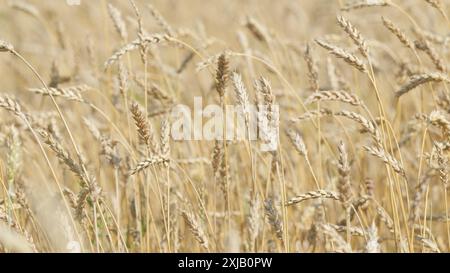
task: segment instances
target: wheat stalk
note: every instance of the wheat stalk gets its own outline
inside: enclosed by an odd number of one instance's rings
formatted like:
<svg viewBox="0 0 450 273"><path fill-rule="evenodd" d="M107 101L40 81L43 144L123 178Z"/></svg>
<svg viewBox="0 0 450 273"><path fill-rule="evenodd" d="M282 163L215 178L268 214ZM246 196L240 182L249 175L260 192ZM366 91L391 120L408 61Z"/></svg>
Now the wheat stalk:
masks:
<svg viewBox="0 0 450 273"><path fill-rule="evenodd" d="M265 213L269 223L272 228L273 231L278 239L282 242L284 242L283 235L283 224L281 220L278 212L274 205L274 203L272 199L266 199L264 203Z"/></svg>
<svg viewBox="0 0 450 273"><path fill-rule="evenodd" d="M348 11L365 8L376 7L380 7L387 6L390 4L386 1L382 0L359 0L357 1L348 3L342 8L340 9L343 11Z"/></svg>
<svg viewBox="0 0 450 273"><path fill-rule="evenodd" d="M5 41L1 40L0 41L0 52L8 52L12 53L14 50L14 49L13 45Z"/></svg>
<svg viewBox="0 0 450 273"><path fill-rule="evenodd" d="M381 144L381 135L375 124L367 119L363 116L357 113L349 111L343 110L344 111L337 112L333 115L338 116L340 116L345 117L354 121L360 124L364 129L366 131L369 133L377 144Z"/></svg>
<svg viewBox="0 0 450 273"><path fill-rule="evenodd" d="M358 48L360 52L364 57L368 58L369 54L369 52L367 44L365 40L362 36L360 32L352 25L350 21L341 16L338 16L337 19L338 22L341 27L349 36L353 41Z"/></svg>
<svg viewBox="0 0 450 273"><path fill-rule="evenodd" d="M319 190L317 191L311 191L297 196L290 199L286 202L286 206L290 206L309 200L322 198L323 199L330 199L339 201L343 199L341 197L339 193L328 191L323 190Z"/></svg>
<svg viewBox="0 0 450 273"><path fill-rule="evenodd" d="M155 156L152 156L139 162L136 167L132 168L129 173L130 176L138 173L143 171L151 166L162 165L166 165L171 161L168 159L158 155L153 155Z"/></svg>
<svg viewBox="0 0 450 273"><path fill-rule="evenodd" d="M366 65L359 58L343 49L336 46L330 44L322 40L316 39L316 43L322 47L326 49L333 55L344 60L345 62L359 70L359 71L363 73L367 73Z"/></svg>
<svg viewBox="0 0 450 273"><path fill-rule="evenodd" d="M414 45L413 44L402 30L395 25L392 21L382 16L382 20L385 27L398 38L401 43L407 47L411 49L414 49Z"/></svg>
<svg viewBox="0 0 450 273"><path fill-rule="evenodd" d="M421 85L432 82L450 82L449 78L448 77L444 75L439 73L433 72L434 73L429 73L417 75L412 76L409 81L398 90L395 95L399 97L420 86Z"/></svg>
<svg viewBox="0 0 450 273"><path fill-rule="evenodd" d="M325 91L317 92L308 97L305 101L305 105L308 105L316 102L327 101L335 101L344 102L350 104L354 106L358 106L363 105L363 102L353 94L347 92L342 90L335 91L331 90L333 91Z"/></svg>
<svg viewBox="0 0 450 273"><path fill-rule="evenodd" d="M190 230L199 244L207 250L209 249L209 244L208 239L203 229L199 224L195 216L191 213L184 211L183 210L182 215L183 217Z"/></svg>
<svg viewBox="0 0 450 273"><path fill-rule="evenodd" d="M69 100L81 102L86 102L83 98L81 94L82 93L87 91L91 89L89 86L85 85L79 85L81 86L76 86L61 88L32 88L28 89L29 92L50 96L50 94L55 97L61 97L66 99Z"/></svg>
<svg viewBox="0 0 450 273"><path fill-rule="evenodd" d="M319 74L316 62L314 61L311 50L311 47L308 43L305 50L304 57L308 70L308 76L312 90L314 91L318 91L319 89L319 85L318 74Z"/></svg>
<svg viewBox="0 0 450 273"><path fill-rule="evenodd" d="M364 148L367 152L376 157L380 159L386 164L391 167L394 171L402 176L406 179L406 173L403 167L393 156L389 154L380 146L374 146L368 147L370 146L364 146Z"/></svg>
<svg viewBox="0 0 450 273"><path fill-rule="evenodd" d="M115 28L118 34L119 34L123 41L127 41L128 37L128 33L127 28L122 16L121 12L113 5L109 3L108 6L108 11L111 18L113 22Z"/></svg>
<svg viewBox="0 0 450 273"><path fill-rule="evenodd" d="M105 70L106 70L121 59L124 55L139 48L147 46L151 44L160 44L164 42L168 42L172 40L170 38L168 35L164 34L153 34L153 35L140 38L136 39L133 41L121 47L121 48L114 52L112 56L108 58L104 65Z"/></svg>

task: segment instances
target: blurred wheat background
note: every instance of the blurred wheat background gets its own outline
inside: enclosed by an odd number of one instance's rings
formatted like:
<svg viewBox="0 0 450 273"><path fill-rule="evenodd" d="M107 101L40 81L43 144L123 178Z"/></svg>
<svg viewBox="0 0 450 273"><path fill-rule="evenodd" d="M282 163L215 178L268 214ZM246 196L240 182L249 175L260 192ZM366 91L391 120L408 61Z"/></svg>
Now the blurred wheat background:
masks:
<svg viewBox="0 0 450 273"><path fill-rule="evenodd" d="M450 250L450 223L448 203L448 153L450 149L450 101L448 69L450 57L450 0L363 0L359 1L297 0L134 0L82 0L79 6L68 5L66 1L0 0L0 252L395 252L446 252ZM194 96L202 97L204 104L237 105L260 104L280 107L280 119L277 151L264 152L259 149L259 141L174 141L170 134L172 108L179 103L193 107Z"/></svg>

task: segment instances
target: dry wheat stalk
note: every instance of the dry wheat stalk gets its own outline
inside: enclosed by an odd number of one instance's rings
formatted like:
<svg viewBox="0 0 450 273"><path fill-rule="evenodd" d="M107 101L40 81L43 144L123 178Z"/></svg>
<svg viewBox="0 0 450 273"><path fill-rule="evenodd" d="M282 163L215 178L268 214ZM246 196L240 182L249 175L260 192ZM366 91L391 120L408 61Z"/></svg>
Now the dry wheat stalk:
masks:
<svg viewBox="0 0 450 273"><path fill-rule="evenodd" d="M350 227L350 229L346 228L348 227L344 225L326 224L324 225L328 225L334 229L338 232L344 233L348 231L346 230L349 230L351 235L354 236L361 236L359 237L365 236L366 232L362 228L356 227Z"/></svg>
<svg viewBox="0 0 450 273"><path fill-rule="evenodd" d="M250 104L247 91L243 82L242 79L241 75L237 73L233 73L232 76L232 80L235 92L238 102L238 103L242 108L243 114L247 117L250 113Z"/></svg>
<svg viewBox="0 0 450 273"><path fill-rule="evenodd" d="M123 63L121 62L119 62L119 75L118 73L119 90L120 94L125 97L127 96L128 84L129 84L128 79L128 72Z"/></svg>
<svg viewBox="0 0 450 273"><path fill-rule="evenodd" d="M338 222L338 225L346 226L348 220L352 221L355 215L355 211L357 211L360 209L364 209L368 207L369 202L371 199L371 197L367 195L364 195L357 198L354 198L351 204L346 212L345 218Z"/></svg>
<svg viewBox="0 0 450 273"><path fill-rule="evenodd" d="M114 140L109 136L102 134L96 126L90 119L84 118L83 121L88 128L88 129L94 137L99 143L101 147L100 155L104 156L107 161L116 169L119 169L122 159L116 148L118 142Z"/></svg>
<svg viewBox="0 0 450 273"><path fill-rule="evenodd" d="M425 52L431 60L434 65L438 71L445 73L447 69L445 64L443 60L432 46L427 40L417 40L419 41L415 41L415 47L420 50Z"/></svg>
<svg viewBox="0 0 450 273"><path fill-rule="evenodd" d="M138 29L138 40L139 42L138 47L141 60L145 68L148 64L148 60L147 53L149 52L149 48L148 43L145 43L144 41L147 33L144 27L143 18L139 9L134 1L135 0L130 0L130 2L133 8L135 15L137 19Z"/></svg>
<svg viewBox="0 0 450 273"><path fill-rule="evenodd" d="M60 144L47 132L43 130L40 130L39 133L44 138L44 142L48 145L51 150L53 150L60 161L69 168L70 171L78 177L79 177L81 181L87 185L92 184L91 177L85 174L80 164L75 161L70 155L68 151Z"/></svg>
<svg viewBox="0 0 450 273"><path fill-rule="evenodd" d="M381 145L381 135L375 124L367 119L363 116L357 113L349 111L344 110L339 112L335 113L336 116L342 116L352 120L358 123L363 127L365 131L369 133L377 144Z"/></svg>
<svg viewBox="0 0 450 273"><path fill-rule="evenodd" d="M198 72L202 71L207 68L217 63L219 58L223 53L221 53L219 54L213 55L200 62L196 64L196 71Z"/></svg>
<svg viewBox="0 0 450 273"><path fill-rule="evenodd" d="M302 156L306 158L308 157L308 152L305 144L302 137L299 133L292 129L289 129L287 132L288 135L292 144L293 144L298 153Z"/></svg>
<svg viewBox="0 0 450 273"><path fill-rule="evenodd" d="M359 58L343 49L336 46L330 44L322 40L316 39L316 43L320 45L322 47L326 49L333 55L337 57L342 59L350 65L354 67L363 73L367 73L366 65Z"/></svg>
<svg viewBox="0 0 450 273"><path fill-rule="evenodd" d="M264 106L268 107L266 109L266 113L267 119L269 123L273 121L273 108L275 101L275 97L273 93L271 85L269 81L263 77L261 77L256 81L255 82L255 87L258 92L262 97L264 105Z"/></svg>
<svg viewBox="0 0 450 273"><path fill-rule="evenodd" d="M54 151L56 155L61 162L68 167L71 172L81 180L81 185L82 189L78 195L77 202L77 206L75 212L77 219L81 220L84 216L83 212L85 207L88 196L95 202L101 197L102 191L100 187L97 183L95 177L86 172L86 168L83 162L80 157L79 163L75 162L67 151L47 132L43 130L38 131L44 139L44 142L48 145L50 149Z"/></svg>
<svg viewBox="0 0 450 273"><path fill-rule="evenodd" d="M40 13L37 7L33 5L26 1L19 0L15 0L13 1L9 1L9 6L12 8L25 13L32 16L33 17L38 18L40 17Z"/></svg>
<svg viewBox="0 0 450 273"><path fill-rule="evenodd" d="M340 9L343 11L348 11L370 7L378 7L387 6L390 4L386 1L382 0L357 0L359 1L348 3L346 3L344 7Z"/></svg>
<svg viewBox="0 0 450 273"><path fill-rule="evenodd" d="M446 36L437 34L433 32L428 31L417 27L413 27L412 29L418 37L425 39L435 44L444 46L446 48L450 40L450 38L447 34Z"/></svg>
<svg viewBox="0 0 450 273"><path fill-rule="evenodd" d="M183 210L182 215L183 217L190 230L199 244L207 250L209 249L209 244L208 239L201 225L199 225L198 221L196 216L191 213L184 211Z"/></svg>
<svg viewBox="0 0 450 273"><path fill-rule="evenodd" d="M332 90L339 90L341 89L346 91L350 90L349 84L346 82L344 78L342 78L333 62L331 57L327 57L327 73L329 80L330 85Z"/></svg>
<svg viewBox="0 0 450 273"><path fill-rule="evenodd" d="M423 246L430 250L431 252L436 253L441 253L441 252L438 246L435 241L428 238L427 238L420 236L416 236L416 239L423 244Z"/></svg>
<svg viewBox="0 0 450 273"><path fill-rule="evenodd" d="M338 162L338 170L340 177L338 181L338 189L341 200L347 209L352 199L352 193L350 179L350 173L351 169L348 160L348 156L344 142L341 141L338 146L339 155Z"/></svg>
<svg viewBox="0 0 450 273"><path fill-rule="evenodd" d="M249 30L259 41L267 43L270 39L270 36L268 30L258 22L255 18L251 17L248 16L246 19L245 25Z"/></svg>
<svg viewBox="0 0 450 273"><path fill-rule="evenodd" d="M323 190L320 190L316 191L311 191L297 196L290 199L286 202L286 206L290 206L309 200L321 198L326 199L331 199L340 201L341 197L339 193L328 191Z"/></svg>
<svg viewBox="0 0 450 273"><path fill-rule="evenodd" d="M408 224L412 225L417 221L419 216L420 216L420 206L429 184L430 176L430 171L428 171L420 180L415 187L414 195L413 195L410 206Z"/></svg>
<svg viewBox="0 0 450 273"><path fill-rule="evenodd" d="M391 155L386 152L382 147L378 146L374 146L370 147L368 146L364 146L364 148L367 152L376 157L380 159L386 164L391 167L394 171L402 176L406 179L406 173L402 165Z"/></svg>
<svg viewBox="0 0 450 273"><path fill-rule="evenodd" d="M367 237L368 237L365 250L366 253L380 253L381 251L380 245L379 243L378 230L375 224L373 223L367 230Z"/></svg>
<svg viewBox="0 0 450 273"><path fill-rule="evenodd" d="M323 224L319 226L321 232L325 234L333 243L336 252L349 253L353 252L351 247L338 233L334 228L328 225L324 224Z"/></svg>
<svg viewBox="0 0 450 273"><path fill-rule="evenodd" d="M319 118L329 116L333 116L334 114L331 110L323 108L319 109L321 110L314 110L306 112L300 116L299 117L290 119L291 122L298 122L308 120L310 120L314 118Z"/></svg>
<svg viewBox="0 0 450 273"><path fill-rule="evenodd" d="M134 175L145 170L146 169L151 166L162 165L166 165L171 161L168 159L158 155L154 155L138 163L137 166L130 170L129 175Z"/></svg>
<svg viewBox="0 0 450 273"><path fill-rule="evenodd" d="M385 27L398 38L401 43L407 47L411 49L414 49L414 45L402 30L395 25L392 21L382 16L382 20Z"/></svg>
<svg viewBox="0 0 450 273"><path fill-rule="evenodd" d="M108 6L108 11L111 18L113 22L115 28L117 32L120 36L123 41L127 41L128 37L128 34L126 25L121 13L115 6L109 3Z"/></svg>
<svg viewBox="0 0 450 273"><path fill-rule="evenodd" d="M278 239L282 242L284 242L283 235L283 224L281 220L278 212L274 205L274 203L272 199L266 199L264 203L265 213L269 223L272 228L273 231Z"/></svg>
<svg viewBox="0 0 450 273"><path fill-rule="evenodd" d="M165 118L161 123L161 139L160 137L161 154L163 157L168 158L170 157L170 133L171 125L169 119L170 118Z"/></svg>
<svg viewBox="0 0 450 273"><path fill-rule="evenodd" d="M444 134L444 135L449 136L450 134L450 121L448 120L443 112L439 110L434 110L436 111L431 112L428 118L428 120L431 124L436 126L440 128Z"/></svg>
<svg viewBox="0 0 450 273"><path fill-rule="evenodd" d="M5 41L1 40L0 41L0 52L11 52L11 54L14 50L14 49L13 45Z"/></svg>
<svg viewBox="0 0 450 273"><path fill-rule="evenodd" d="M439 176L440 180L447 189L448 186L448 158L444 154L443 150L444 146L443 144L436 142L435 141L434 145L437 151L437 159Z"/></svg>
<svg viewBox="0 0 450 273"><path fill-rule="evenodd" d="M147 94L148 92L149 97L164 103L172 104L174 100L174 98L172 97L158 85L155 83L150 83L152 84L147 83L147 87L145 85L144 79L140 79L142 78L136 76L133 80L134 80L136 84L144 90L147 88Z"/></svg>
<svg viewBox="0 0 450 273"><path fill-rule="evenodd" d="M250 209L249 214L247 218L249 231L249 247L250 251L254 251L255 249L255 242L259 234L260 228L260 203L259 199L257 195L256 195L251 199L250 204Z"/></svg>
<svg viewBox="0 0 450 273"><path fill-rule="evenodd" d="M344 102L350 104L354 106L358 106L363 105L363 102L353 94L347 92L342 90L338 90L340 91L325 91L317 92L308 97L305 101L305 104L308 105L316 102L325 101L335 101Z"/></svg>
<svg viewBox="0 0 450 273"><path fill-rule="evenodd" d="M218 59L218 65L216 73L216 89L219 94L222 102L223 100L225 95L225 91L227 84L229 76L229 63L226 54L221 54Z"/></svg>
<svg viewBox="0 0 450 273"><path fill-rule="evenodd" d="M165 32L167 34L170 36L173 36L175 32L174 31L172 28L164 18L154 6L150 4L147 4L147 8L149 9L150 13L155 20L158 24L158 25L162 27L162 28Z"/></svg>
<svg viewBox="0 0 450 273"><path fill-rule="evenodd" d="M151 124L145 116L144 111L140 109L139 103L133 102L130 109L137 128L140 141L152 152L157 154L160 150L158 143L156 139L155 133Z"/></svg>
<svg viewBox="0 0 450 273"><path fill-rule="evenodd" d="M450 82L450 79L446 76L445 75L440 73L432 72L433 73L429 73L417 75L412 76L408 82L404 85L396 92L396 96L399 97L405 94L419 86L430 82Z"/></svg>
<svg viewBox="0 0 450 273"><path fill-rule="evenodd" d="M428 3L434 8L445 18L447 18L447 16L444 10L444 8L441 1L439 0L424 0Z"/></svg>
<svg viewBox="0 0 450 273"><path fill-rule="evenodd" d="M436 215L431 215L433 216L427 215L426 217L422 216L420 217L421 219L426 218L426 220L430 221L434 221L441 222L445 223L450 220L445 213L444 214Z"/></svg>
<svg viewBox="0 0 450 273"><path fill-rule="evenodd" d="M79 85L81 86L76 86L60 88L32 88L28 89L28 91L33 93L45 95L49 96L50 94L55 97L61 97L66 99L69 100L81 102L85 102L85 101L82 96L81 93L85 92L91 89L89 86L85 85Z"/></svg>
<svg viewBox="0 0 450 273"><path fill-rule="evenodd" d="M217 140L216 139L212 157L212 166L214 175L216 176L219 174L219 170L221 165L221 163L223 156L223 145L221 141Z"/></svg>
<svg viewBox="0 0 450 273"><path fill-rule="evenodd" d="M394 223L392 219L383 207L379 206L377 206L377 213L380 218L380 219L386 226L390 233L394 233L395 231L394 227Z"/></svg>
<svg viewBox="0 0 450 273"><path fill-rule="evenodd" d="M168 42L172 40L170 38L168 35L164 34L153 34L153 35L140 38L137 39L127 44L119 49L115 52L113 54L105 63L104 66L105 70L106 70L121 59L123 56L129 52L133 51L142 47L146 47L151 44L160 44L164 42Z"/></svg>
<svg viewBox="0 0 450 273"><path fill-rule="evenodd" d="M30 117L25 113L22 111L22 107L16 100L11 98L8 96L0 96L0 108L2 108L12 113L22 119L26 121L29 121Z"/></svg>
<svg viewBox="0 0 450 273"><path fill-rule="evenodd" d="M317 65L313 58L311 50L311 47L308 43L305 50L304 57L308 70L308 76L312 91L317 91L319 90L318 71Z"/></svg>
<svg viewBox="0 0 450 273"><path fill-rule="evenodd" d="M364 57L368 58L369 54L369 52L367 44L365 40L362 36L360 32L352 25L350 21L341 16L338 16L337 19L338 23L349 36L353 41L358 48L360 52Z"/></svg>
<svg viewBox="0 0 450 273"><path fill-rule="evenodd" d="M227 149L228 145L225 139L225 131L223 131L224 138L223 141L216 141L216 145L221 144L222 146L220 153L216 154L216 146L214 152L214 156L220 156L220 162L217 166L218 161L217 157L213 159L213 166L216 172L216 179L218 180L220 188L224 196L225 202L227 204L229 204L229 173L228 158ZM224 53L219 56L217 65L216 74L216 83L215 88L219 95L220 103L221 106L224 111L225 107L226 107L225 94L229 78L229 63L227 54ZM227 130L224 127L223 130Z"/></svg>

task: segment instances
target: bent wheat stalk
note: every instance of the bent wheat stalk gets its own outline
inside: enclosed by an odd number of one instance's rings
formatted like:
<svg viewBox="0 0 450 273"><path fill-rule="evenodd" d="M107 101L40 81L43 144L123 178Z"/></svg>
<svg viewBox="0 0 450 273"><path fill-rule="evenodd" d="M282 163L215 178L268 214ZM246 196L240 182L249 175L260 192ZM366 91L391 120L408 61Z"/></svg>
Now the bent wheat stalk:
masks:
<svg viewBox="0 0 450 273"><path fill-rule="evenodd" d="M323 190L320 190L316 191L312 191L299 195L288 200L285 205L290 206L309 200L322 198L326 199L330 199L337 200L337 201L341 200L341 197L339 193L328 191Z"/></svg>

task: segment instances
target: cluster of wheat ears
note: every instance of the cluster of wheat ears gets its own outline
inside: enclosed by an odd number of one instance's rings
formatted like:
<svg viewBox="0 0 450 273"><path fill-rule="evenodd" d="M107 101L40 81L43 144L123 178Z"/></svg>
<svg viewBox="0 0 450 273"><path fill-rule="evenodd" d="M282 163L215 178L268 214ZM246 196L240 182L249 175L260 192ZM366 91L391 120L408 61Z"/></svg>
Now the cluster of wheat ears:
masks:
<svg viewBox="0 0 450 273"><path fill-rule="evenodd" d="M74 7L54 1L4 1L0 14L0 252L416 252L450 252L448 153L450 149L450 98L448 68L450 56L450 2L437 0L285 1L252 0L246 1L86 1ZM271 135L278 144L276 150L265 152L260 149L260 141L199 140L174 141L171 136L172 108L178 104L192 105L193 96L201 96L206 104L239 105L245 110L251 105L280 106L279 135ZM270 109L266 114L269 121L275 117Z"/></svg>

